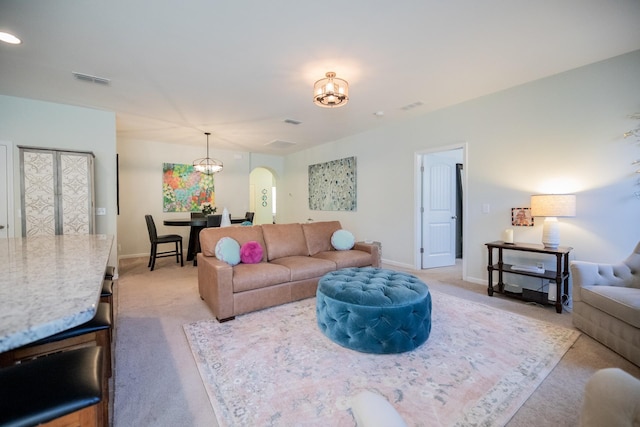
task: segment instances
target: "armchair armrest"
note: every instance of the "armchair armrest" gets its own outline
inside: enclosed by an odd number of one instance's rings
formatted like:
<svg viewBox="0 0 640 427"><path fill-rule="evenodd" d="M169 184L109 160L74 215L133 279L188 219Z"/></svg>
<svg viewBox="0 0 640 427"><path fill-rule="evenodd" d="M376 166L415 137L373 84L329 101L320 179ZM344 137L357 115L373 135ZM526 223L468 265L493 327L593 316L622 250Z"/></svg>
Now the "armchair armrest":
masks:
<svg viewBox="0 0 640 427"><path fill-rule="evenodd" d="M612 286L627 287L634 281L634 274L626 263L614 264L597 263L582 261L572 261L570 267L573 283L573 301L581 301L581 297L580 293L583 286Z"/></svg>
<svg viewBox="0 0 640 427"><path fill-rule="evenodd" d="M201 253L198 253L198 285L200 296L210 308L218 320L222 320L230 318L234 316L233 311L234 304L233 299L233 267L226 263L210 256L205 256Z"/></svg>
<svg viewBox="0 0 640 427"><path fill-rule="evenodd" d="M380 261L379 247L374 244L365 243L361 242L356 242L353 248L354 250L358 250L370 253L372 257L372 267L380 267Z"/></svg>

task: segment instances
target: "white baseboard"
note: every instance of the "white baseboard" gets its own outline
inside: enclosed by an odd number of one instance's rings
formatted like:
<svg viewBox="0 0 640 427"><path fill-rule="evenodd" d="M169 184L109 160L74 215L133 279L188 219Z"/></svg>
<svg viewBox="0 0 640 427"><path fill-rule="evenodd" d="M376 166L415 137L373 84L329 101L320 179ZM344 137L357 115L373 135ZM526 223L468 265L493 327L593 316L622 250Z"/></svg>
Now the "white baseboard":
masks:
<svg viewBox="0 0 640 427"><path fill-rule="evenodd" d="M125 259L137 258L144 257L148 258L150 254L148 253L142 253L140 254L136 254L122 255L118 257L118 260Z"/></svg>
<svg viewBox="0 0 640 427"><path fill-rule="evenodd" d="M469 282L485 286L488 286L488 282L487 279L484 279L472 277L467 277L462 279L464 280L468 282Z"/></svg>
<svg viewBox="0 0 640 427"><path fill-rule="evenodd" d="M382 264L385 264L391 266L398 267L411 270L414 270L414 266L410 264L402 263L386 259L383 258L381 261Z"/></svg>

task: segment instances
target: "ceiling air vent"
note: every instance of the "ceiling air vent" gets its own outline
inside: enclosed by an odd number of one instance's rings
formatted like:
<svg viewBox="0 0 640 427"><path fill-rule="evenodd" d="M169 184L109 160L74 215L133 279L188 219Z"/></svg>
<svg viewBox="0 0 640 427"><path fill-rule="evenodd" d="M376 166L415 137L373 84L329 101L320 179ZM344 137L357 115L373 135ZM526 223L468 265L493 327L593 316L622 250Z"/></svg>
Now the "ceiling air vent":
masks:
<svg viewBox="0 0 640 427"><path fill-rule="evenodd" d="M423 105L425 104L421 101L417 101L415 102L401 107L402 110L407 111Z"/></svg>
<svg viewBox="0 0 640 427"><path fill-rule="evenodd" d="M296 145L296 143L279 140L274 140L264 145L267 147L279 149L284 149L292 147Z"/></svg>
<svg viewBox="0 0 640 427"><path fill-rule="evenodd" d="M86 74L77 72L72 72L72 73L76 79L84 81L96 83L96 84L109 85L110 83L110 79L105 78Z"/></svg>

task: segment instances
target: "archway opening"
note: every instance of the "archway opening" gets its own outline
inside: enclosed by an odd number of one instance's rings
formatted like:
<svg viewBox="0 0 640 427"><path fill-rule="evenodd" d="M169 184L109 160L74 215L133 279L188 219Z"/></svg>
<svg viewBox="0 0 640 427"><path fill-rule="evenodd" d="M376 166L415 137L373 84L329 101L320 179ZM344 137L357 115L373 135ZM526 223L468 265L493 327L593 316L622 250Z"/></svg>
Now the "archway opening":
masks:
<svg viewBox="0 0 640 427"><path fill-rule="evenodd" d="M256 225L276 222L276 178L273 172L267 168L257 167L250 172L250 211L255 212L253 223Z"/></svg>

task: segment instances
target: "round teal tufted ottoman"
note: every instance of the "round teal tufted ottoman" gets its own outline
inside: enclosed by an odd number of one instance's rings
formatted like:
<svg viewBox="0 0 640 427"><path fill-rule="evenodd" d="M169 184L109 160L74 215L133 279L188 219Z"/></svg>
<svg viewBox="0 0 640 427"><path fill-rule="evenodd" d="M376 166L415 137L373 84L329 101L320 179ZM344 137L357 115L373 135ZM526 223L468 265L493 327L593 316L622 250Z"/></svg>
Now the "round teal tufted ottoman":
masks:
<svg viewBox="0 0 640 427"><path fill-rule="evenodd" d="M342 269L327 274L320 279L317 290L316 310L318 326L323 333L333 341L345 347L362 352L383 354L398 353L413 350L425 342L430 335L432 302L428 287L418 278L410 274L372 267Z"/></svg>

